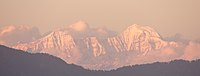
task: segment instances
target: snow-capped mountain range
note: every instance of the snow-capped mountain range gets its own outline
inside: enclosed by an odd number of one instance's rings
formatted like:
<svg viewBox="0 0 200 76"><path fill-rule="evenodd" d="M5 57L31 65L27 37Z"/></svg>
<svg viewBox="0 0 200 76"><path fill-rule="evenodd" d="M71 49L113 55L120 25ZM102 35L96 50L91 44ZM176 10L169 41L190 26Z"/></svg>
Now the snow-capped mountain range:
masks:
<svg viewBox="0 0 200 76"><path fill-rule="evenodd" d="M167 48L175 48L179 47L179 44L175 42L171 41L166 41L162 40L162 38L155 30L148 26L142 26L135 24L134 24L130 26L125 30L121 33L116 34L118 33L105 29L106 28L90 28L88 24L86 22L82 21L78 21L78 22L73 24L68 27L60 29L55 30L46 36L34 41L26 43L20 43L12 47L18 49L19 49L33 53L47 53L55 56L60 58L64 60L68 63L71 63L79 65L89 69L105 70L118 68L122 66L133 65L138 63L131 60L137 57L144 57L162 49Z"/></svg>

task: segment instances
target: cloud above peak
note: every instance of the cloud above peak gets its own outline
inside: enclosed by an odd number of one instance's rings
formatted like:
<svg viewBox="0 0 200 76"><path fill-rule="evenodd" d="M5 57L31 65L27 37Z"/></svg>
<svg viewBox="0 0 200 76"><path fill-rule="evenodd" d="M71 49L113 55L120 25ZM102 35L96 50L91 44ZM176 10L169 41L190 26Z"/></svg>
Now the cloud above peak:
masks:
<svg viewBox="0 0 200 76"><path fill-rule="evenodd" d="M69 26L71 28L74 30L79 32L84 31L88 29L89 29L89 27L88 23L84 22L86 21L80 20L79 21Z"/></svg>

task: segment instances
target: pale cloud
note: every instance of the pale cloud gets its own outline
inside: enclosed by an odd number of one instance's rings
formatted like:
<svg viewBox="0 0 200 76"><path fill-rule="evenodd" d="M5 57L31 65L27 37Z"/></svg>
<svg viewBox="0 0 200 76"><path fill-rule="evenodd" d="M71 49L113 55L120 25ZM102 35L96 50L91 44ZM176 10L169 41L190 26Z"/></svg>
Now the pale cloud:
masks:
<svg viewBox="0 0 200 76"><path fill-rule="evenodd" d="M86 30L90 28L89 27L87 23L81 20L79 21L78 22L71 25L69 27L76 31L77 31L81 32Z"/></svg>
<svg viewBox="0 0 200 76"><path fill-rule="evenodd" d="M194 41L190 41L189 43L184 50L184 53L182 57L180 58L187 60L192 60L199 59L200 57L200 43Z"/></svg>
<svg viewBox="0 0 200 76"><path fill-rule="evenodd" d="M15 26L8 26L3 28L2 27L0 34L1 36L6 34L7 33L11 32L16 29Z"/></svg>
<svg viewBox="0 0 200 76"><path fill-rule="evenodd" d="M11 26L6 26L1 28L0 31L0 44L9 46L14 45L20 42L29 42L36 39L40 37L39 30L35 27L25 26L23 25L19 26L9 25Z"/></svg>
<svg viewBox="0 0 200 76"><path fill-rule="evenodd" d="M166 62L178 59L189 60L189 61L193 60L200 59L200 43L196 41L190 41L187 43L181 43L180 42L179 47L174 48L170 47L167 47L160 50L157 50L149 52L147 55L143 56L128 56L126 63L127 65L142 64L157 62Z"/></svg>

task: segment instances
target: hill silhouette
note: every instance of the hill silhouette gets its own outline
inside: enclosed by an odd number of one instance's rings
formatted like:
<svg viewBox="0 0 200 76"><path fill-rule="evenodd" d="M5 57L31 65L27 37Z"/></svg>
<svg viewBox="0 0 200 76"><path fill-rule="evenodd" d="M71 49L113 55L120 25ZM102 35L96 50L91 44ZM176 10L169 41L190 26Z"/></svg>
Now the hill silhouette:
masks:
<svg viewBox="0 0 200 76"><path fill-rule="evenodd" d="M4 46L0 46L0 76L200 76L200 60L189 61L181 60L177 60L170 62L165 63L163 62L157 62L152 64L148 64L131 66L123 67L116 70L108 71L95 71L87 70L79 66L74 65L65 63L64 61L56 57L46 54L33 54L22 51L9 48Z"/></svg>

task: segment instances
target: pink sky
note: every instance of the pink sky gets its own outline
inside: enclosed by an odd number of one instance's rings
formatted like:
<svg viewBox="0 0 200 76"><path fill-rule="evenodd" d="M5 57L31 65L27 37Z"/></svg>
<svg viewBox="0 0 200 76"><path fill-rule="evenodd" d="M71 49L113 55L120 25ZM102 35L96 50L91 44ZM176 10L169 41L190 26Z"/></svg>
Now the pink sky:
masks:
<svg viewBox="0 0 200 76"><path fill-rule="evenodd" d="M53 29L60 27L64 27L77 21L78 20L82 19L86 21L93 27L106 27L113 30L117 31L121 31L132 24L148 25L152 27L158 31L164 37L173 35L179 33L183 35L187 38L192 39L200 38L199 32L200 24L200 0L162 0L150 0L152 1L146 0L0 0L0 27L12 24L13 25L24 25L35 26L39 28L42 33L46 32Z"/></svg>

